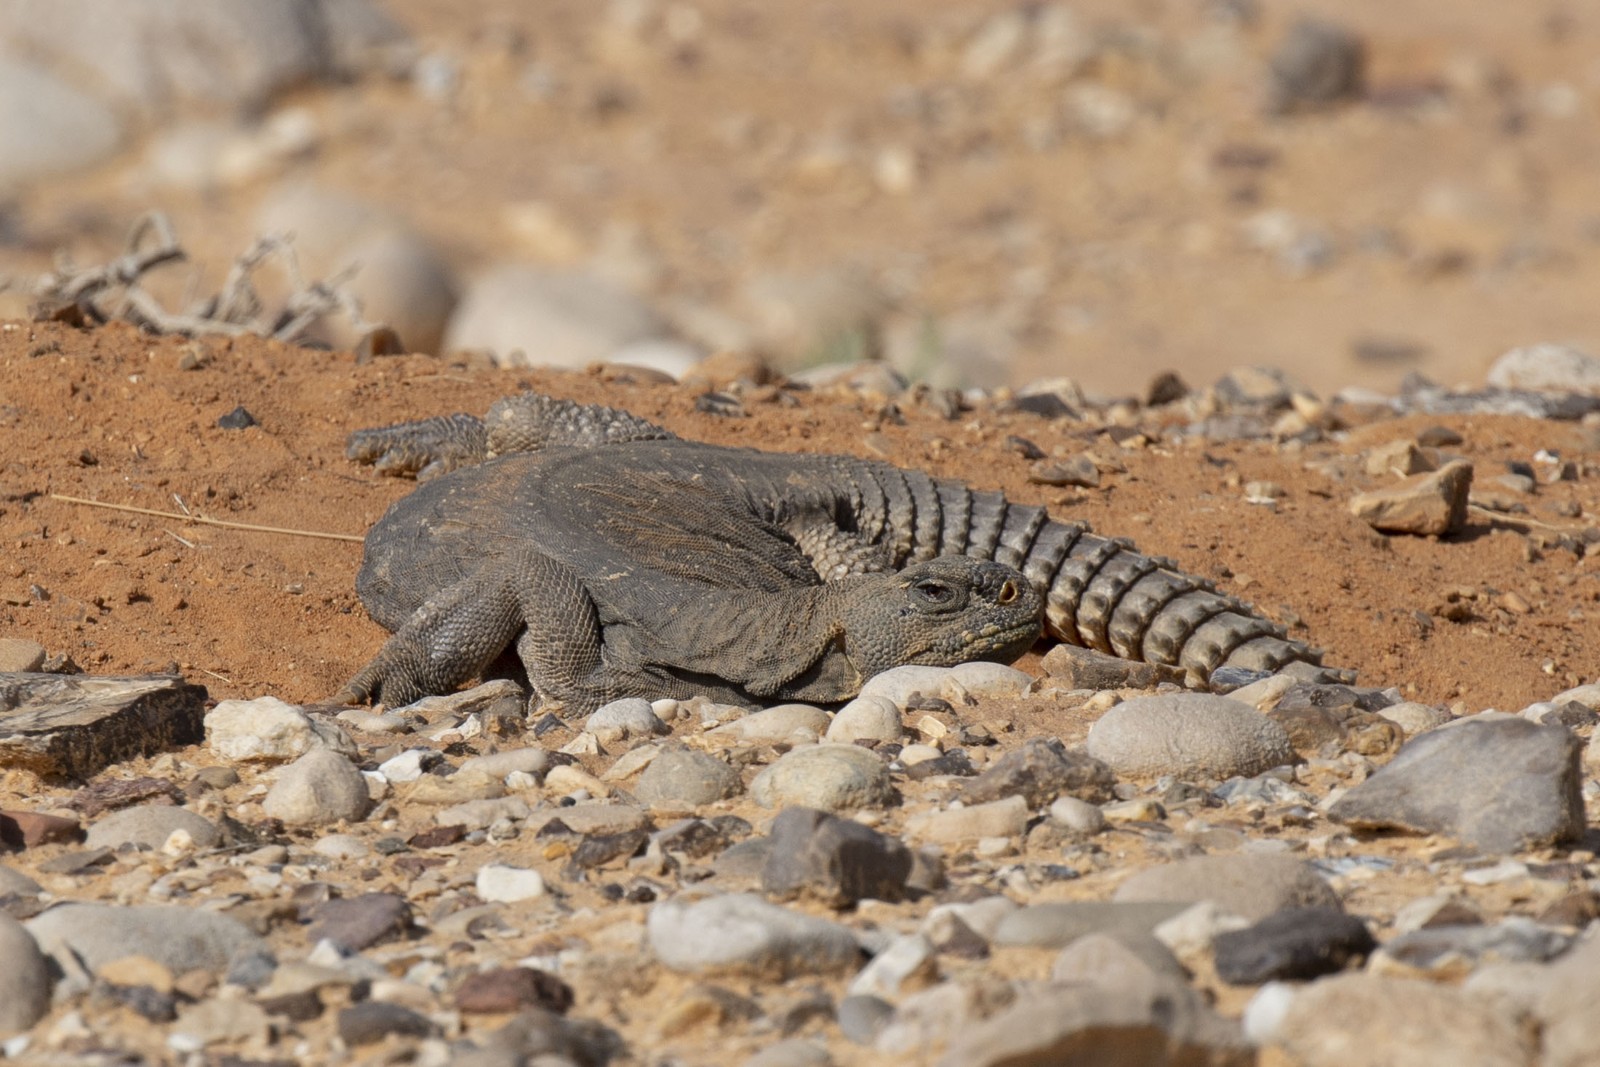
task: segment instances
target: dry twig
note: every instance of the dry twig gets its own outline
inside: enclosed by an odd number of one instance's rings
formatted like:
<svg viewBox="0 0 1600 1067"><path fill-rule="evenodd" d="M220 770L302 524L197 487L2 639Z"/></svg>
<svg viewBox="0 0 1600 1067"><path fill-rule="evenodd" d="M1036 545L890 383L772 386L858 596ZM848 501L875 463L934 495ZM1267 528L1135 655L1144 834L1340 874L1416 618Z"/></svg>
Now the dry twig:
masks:
<svg viewBox="0 0 1600 1067"><path fill-rule="evenodd" d="M250 531L361 543L365 539L361 536L327 532L284 528L222 520L196 515L105 502L61 494L52 493L50 498L77 505L175 519L190 523Z"/></svg>
<svg viewBox="0 0 1600 1067"><path fill-rule="evenodd" d="M336 313L346 314L361 333L375 327L364 319L359 301L347 289L356 268L350 267L327 279L305 282L289 237L281 235L262 236L234 262L218 292L179 311L168 311L142 284L146 275L160 267L188 259L166 215L156 211L142 216L131 230L125 254L99 267L79 268L64 260L33 284L36 318L58 318L74 315L96 324L114 320L129 321L155 333L195 336L207 334L234 336L252 334L287 342L299 341L320 317ZM280 264L292 288L281 309L268 310L255 285L255 274L273 260Z"/></svg>

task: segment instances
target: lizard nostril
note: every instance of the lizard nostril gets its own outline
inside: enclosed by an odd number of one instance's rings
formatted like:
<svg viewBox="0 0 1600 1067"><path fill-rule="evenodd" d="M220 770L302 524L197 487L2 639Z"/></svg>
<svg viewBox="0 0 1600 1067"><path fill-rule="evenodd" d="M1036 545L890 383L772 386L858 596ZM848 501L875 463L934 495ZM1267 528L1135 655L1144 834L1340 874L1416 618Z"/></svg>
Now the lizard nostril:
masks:
<svg viewBox="0 0 1600 1067"><path fill-rule="evenodd" d="M1016 600L1018 593L1016 586L1012 581L1008 580L1002 584L997 597L999 603L1004 604L1008 604Z"/></svg>

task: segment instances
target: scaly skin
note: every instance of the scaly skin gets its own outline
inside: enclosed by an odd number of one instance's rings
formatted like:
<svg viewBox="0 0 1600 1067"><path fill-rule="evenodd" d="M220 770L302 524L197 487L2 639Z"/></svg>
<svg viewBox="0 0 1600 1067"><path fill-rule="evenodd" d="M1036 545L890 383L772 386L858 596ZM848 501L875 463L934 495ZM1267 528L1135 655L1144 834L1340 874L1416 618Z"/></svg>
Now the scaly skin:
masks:
<svg viewBox="0 0 1600 1067"><path fill-rule="evenodd" d="M482 422L464 414L357 433L351 438L350 455L395 473L452 471L398 503L370 534L358 589L376 620L397 631L430 599L474 570L489 544L521 544L561 560L587 589L633 620L661 611L658 574L699 586L772 592L902 569L946 555L990 560L1021 570L1044 604L1047 636L1127 658L1183 668L1200 684L1224 665L1269 672L1290 666L1316 674L1322 656L1250 607L1165 560L1141 555L1126 541L1098 536L1082 524L1053 521L1041 507L1010 502L998 493L855 457L772 453L689 442L624 411L525 394L499 401Z"/></svg>

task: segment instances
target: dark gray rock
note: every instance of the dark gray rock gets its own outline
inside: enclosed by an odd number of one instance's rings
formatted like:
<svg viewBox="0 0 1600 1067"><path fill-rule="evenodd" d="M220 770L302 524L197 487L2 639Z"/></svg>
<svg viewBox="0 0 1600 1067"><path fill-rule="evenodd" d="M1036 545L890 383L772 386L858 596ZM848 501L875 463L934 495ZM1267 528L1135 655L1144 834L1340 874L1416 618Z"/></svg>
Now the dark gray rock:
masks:
<svg viewBox="0 0 1600 1067"><path fill-rule="evenodd" d="M1259 984L1272 980L1305 980L1343 970L1353 959L1369 955L1377 943L1361 918L1330 908L1289 908L1276 913L1245 929L1220 933L1213 940L1216 971L1224 981L1237 985Z"/></svg>
<svg viewBox="0 0 1600 1067"><path fill-rule="evenodd" d="M411 928L411 907L404 897L388 893L367 893L353 898L329 900L316 908L307 937L314 943L327 939L348 952L358 952L387 940L404 935Z"/></svg>
<svg viewBox="0 0 1600 1067"><path fill-rule="evenodd" d="M426 1016L397 1004L369 1000L351 1006L339 1012L337 1023L339 1038L352 1048L375 1043L391 1035L420 1038L431 1036L437 1029Z"/></svg>
<svg viewBox="0 0 1600 1067"><path fill-rule="evenodd" d="M897 902L904 894L906 881L912 869L912 852L897 838L885 835L856 822L808 808L787 808L776 817L770 833L771 846L761 880L765 892L782 900L807 895L835 908L848 907L865 898Z"/></svg>
<svg viewBox="0 0 1600 1067"><path fill-rule="evenodd" d="M1575 937L1569 932L1542 925L1522 916L1513 916L1495 924L1437 925L1404 933L1384 944L1382 952L1384 956L1421 971L1435 970L1444 967L1453 970L1491 960L1506 962L1545 962L1561 955L1572 945Z"/></svg>
<svg viewBox="0 0 1600 1067"><path fill-rule="evenodd" d="M1346 27L1311 19L1303 19L1292 26L1271 57L1267 107L1272 114L1321 108L1358 96L1363 92L1365 76L1365 47L1360 37Z"/></svg>
<svg viewBox="0 0 1600 1067"><path fill-rule="evenodd" d="M1069 750L1057 739L1034 738L1002 756L965 787L964 798L971 803L984 803L1020 794L1032 809L1045 807L1064 793L1097 804L1111 799L1115 776L1109 766L1081 751Z"/></svg>
<svg viewBox="0 0 1600 1067"><path fill-rule="evenodd" d="M174 677L104 677L14 673L0 677L0 765L44 775L88 780L110 764L199 742L203 737L202 723L207 690Z"/></svg>
<svg viewBox="0 0 1600 1067"><path fill-rule="evenodd" d="M1542 726L1520 719L1463 722L1413 738L1387 766L1346 793L1328 810L1331 817L1355 828L1448 834L1486 852L1505 853L1541 847L1577 837L1584 829L1584 805L1580 794L1582 745L1568 730L1558 726Z"/></svg>

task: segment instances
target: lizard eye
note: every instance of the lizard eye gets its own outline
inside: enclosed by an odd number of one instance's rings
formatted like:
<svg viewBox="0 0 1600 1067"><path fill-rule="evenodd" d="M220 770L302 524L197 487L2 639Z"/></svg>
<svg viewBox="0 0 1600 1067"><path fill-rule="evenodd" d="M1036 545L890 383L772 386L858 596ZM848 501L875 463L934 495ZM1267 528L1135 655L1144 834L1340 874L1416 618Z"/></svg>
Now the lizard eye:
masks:
<svg viewBox="0 0 1600 1067"><path fill-rule="evenodd" d="M915 583L912 587L922 600L939 606L953 601L955 595L954 591L949 585L935 579L924 579Z"/></svg>

